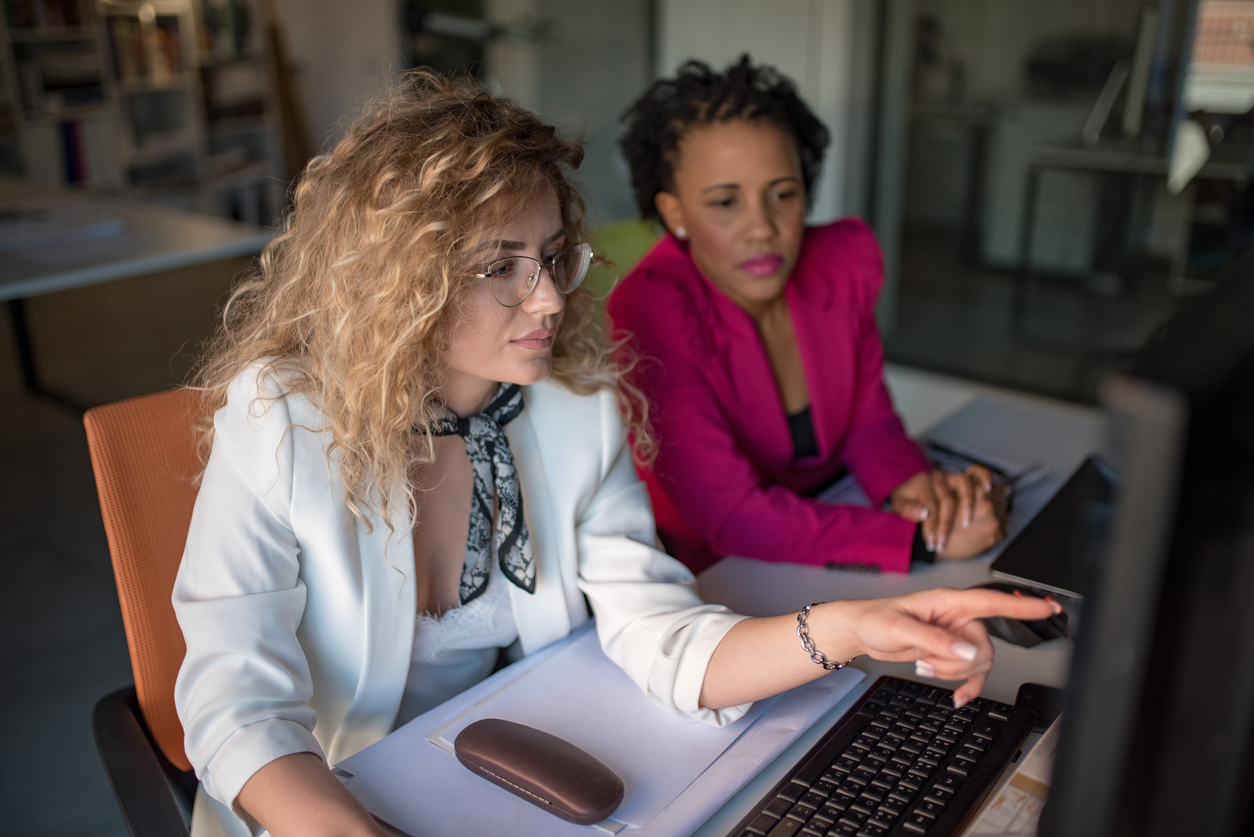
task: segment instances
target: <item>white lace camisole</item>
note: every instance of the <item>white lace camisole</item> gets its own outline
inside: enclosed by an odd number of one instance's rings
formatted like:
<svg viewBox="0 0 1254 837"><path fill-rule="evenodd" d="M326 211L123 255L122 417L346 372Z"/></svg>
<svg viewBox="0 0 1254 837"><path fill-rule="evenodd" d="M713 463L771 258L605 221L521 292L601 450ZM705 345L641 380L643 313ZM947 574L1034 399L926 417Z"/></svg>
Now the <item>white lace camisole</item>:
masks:
<svg viewBox="0 0 1254 837"><path fill-rule="evenodd" d="M409 671L396 723L398 727L484 679L492 673L498 658L499 649L511 646L519 638L510 598L509 583L494 560L487 586L482 594L468 603L447 611L438 618L425 613L418 614Z"/></svg>

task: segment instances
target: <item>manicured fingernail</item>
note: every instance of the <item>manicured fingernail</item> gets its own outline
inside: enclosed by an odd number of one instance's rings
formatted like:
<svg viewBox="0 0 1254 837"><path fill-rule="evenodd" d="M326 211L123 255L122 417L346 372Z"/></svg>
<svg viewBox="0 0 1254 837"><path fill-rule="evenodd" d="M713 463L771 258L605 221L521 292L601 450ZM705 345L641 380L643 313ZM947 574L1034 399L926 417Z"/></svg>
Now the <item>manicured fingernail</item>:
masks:
<svg viewBox="0 0 1254 837"><path fill-rule="evenodd" d="M1012 595L1022 598L1026 598L1025 594L1020 590L1017 589L1012 591Z"/></svg>
<svg viewBox="0 0 1254 837"><path fill-rule="evenodd" d="M963 524L964 528L968 528L972 524L973 520L972 513L968 511L964 518Z"/></svg>
<svg viewBox="0 0 1254 837"><path fill-rule="evenodd" d="M953 643L951 650L954 655L968 661L973 661L977 654L977 648L972 644L962 640L958 640Z"/></svg>
<svg viewBox="0 0 1254 837"><path fill-rule="evenodd" d="M955 693L953 700L954 705L956 709L960 709L969 702L970 699L964 695Z"/></svg>
<svg viewBox="0 0 1254 837"><path fill-rule="evenodd" d="M922 660L918 660L916 663L916 675L920 677L929 678L936 678L936 672L933 665Z"/></svg>
<svg viewBox="0 0 1254 837"><path fill-rule="evenodd" d="M919 515L919 522L926 520L928 516L928 508L923 508Z"/></svg>
<svg viewBox="0 0 1254 837"><path fill-rule="evenodd" d="M1063 605L1051 596L1044 596L1045 601L1049 602L1054 610L1054 614L1057 615L1062 613L1064 609Z"/></svg>
<svg viewBox="0 0 1254 837"><path fill-rule="evenodd" d="M986 493L991 492L992 488L992 484L990 480L984 483L984 489Z"/></svg>

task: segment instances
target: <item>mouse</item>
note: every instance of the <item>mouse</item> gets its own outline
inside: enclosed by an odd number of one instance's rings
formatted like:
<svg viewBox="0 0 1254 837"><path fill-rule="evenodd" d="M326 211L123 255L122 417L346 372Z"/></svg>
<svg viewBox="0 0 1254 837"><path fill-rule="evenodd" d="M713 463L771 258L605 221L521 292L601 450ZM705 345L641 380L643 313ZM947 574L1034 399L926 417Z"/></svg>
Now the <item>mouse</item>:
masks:
<svg viewBox="0 0 1254 837"><path fill-rule="evenodd" d="M1026 648L1032 648L1044 642L1064 637L1071 640L1068 627L1068 616L1065 611L1042 620L1021 620L1005 617L990 617L982 619L990 635L1001 639L1011 644ZM1041 592L1029 588L1002 582L991 582L976 586L1012 594L1017 592L1022 595L1043 598Z"/></svg>

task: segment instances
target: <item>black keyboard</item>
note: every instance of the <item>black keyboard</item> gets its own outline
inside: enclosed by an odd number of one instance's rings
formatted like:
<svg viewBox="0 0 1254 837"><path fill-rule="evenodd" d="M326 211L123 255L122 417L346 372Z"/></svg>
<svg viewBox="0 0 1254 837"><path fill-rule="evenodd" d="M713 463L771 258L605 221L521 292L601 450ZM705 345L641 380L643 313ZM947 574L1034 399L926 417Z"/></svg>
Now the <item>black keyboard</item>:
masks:
<svg viewBox="0 0 1254 837"><path fill-rule="evenodd" d="M957 835L965 827L1004 769L1015 758L1035 722L1036 712L979 698L956 710L952 701L952 691L890 677L881 677L771 792L731 831L731 837L908 837Z"/></svg>

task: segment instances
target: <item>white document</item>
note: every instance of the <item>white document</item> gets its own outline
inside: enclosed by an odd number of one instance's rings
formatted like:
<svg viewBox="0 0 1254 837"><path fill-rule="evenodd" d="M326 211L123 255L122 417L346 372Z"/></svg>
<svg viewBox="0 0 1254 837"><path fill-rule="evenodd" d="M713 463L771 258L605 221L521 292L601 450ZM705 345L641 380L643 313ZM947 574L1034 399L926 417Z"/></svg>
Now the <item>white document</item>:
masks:
<svg viewBox="0 0 1254 837"><path fill-rule="evenodd" d="M584 628L550 648L502 671L457 698L417 718L382 741L338 764L335 772L371 813L401 832L418 837L475 834L595 835L604 832L637 835L688 835L864 677L857 669L846 669L753 707L747 716L723 729L684 721L651 704L635 684L602 653L594 629ZM556 734L601 760L624 780L625 798L611 820L596 826L577 826L561 820L478 777L460 764L450 750L458 732L470 723L485 717L505 718Z"/></svg>

